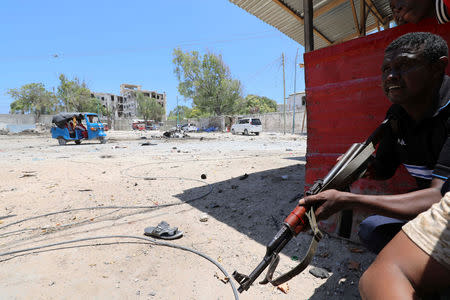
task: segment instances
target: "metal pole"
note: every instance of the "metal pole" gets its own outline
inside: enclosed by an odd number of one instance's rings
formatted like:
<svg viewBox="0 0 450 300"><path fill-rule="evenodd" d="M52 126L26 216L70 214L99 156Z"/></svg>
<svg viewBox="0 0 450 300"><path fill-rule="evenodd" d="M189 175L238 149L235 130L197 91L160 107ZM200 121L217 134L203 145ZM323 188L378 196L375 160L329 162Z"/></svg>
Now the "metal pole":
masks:
<svg viewBox="0 0 450 300"><path fill-rule="evenodd" d="M313 26L313 7L312 0L303 0L304 14L304 32L305 48L305 52L309 52L314 50Z"/></svg>
<svg viewBox="0 0 450 300"><path fill-rule="evenodd" d="M298 51L298 47L297 49L294 66L295 70L294 71L294 95L293 112L293 119L292 134L295 134L295 119L296 101L296 75L297 63Z"/></svg>
<svg viewBox="0 0 450 300"><path fill-rule="evenodd" d="M176 97L177 101L177 118L176 127L178 130L179 118L179 109L178 100L178 96Z"/></svg>
<svg viewBox="0 0 450 300"><path fill-rule="evenodd" d="M313 25L313 5L312 0L303 0L304 14L304 31L305 49L305 53L309 52L314 50L314 46ZM305 108L304 115L303 114L302 130L302 134L303 132L304 125L307 110L306 112L306 107ZM307 107L308 96L306 92L305 94L306 98L306 105ZM305 67L305 75L306 73L307 69Z"/></svg>
<svg viewBox="0 0 450 300"><path fill-rule="evenodd" d="M284 119L284 129L283 133L286 134L286 105L285 88L285 70L284 57L284 53L282 53L282 57L283 73L283 92L284 108L283 112L284 111L283 115Z"/></svg>

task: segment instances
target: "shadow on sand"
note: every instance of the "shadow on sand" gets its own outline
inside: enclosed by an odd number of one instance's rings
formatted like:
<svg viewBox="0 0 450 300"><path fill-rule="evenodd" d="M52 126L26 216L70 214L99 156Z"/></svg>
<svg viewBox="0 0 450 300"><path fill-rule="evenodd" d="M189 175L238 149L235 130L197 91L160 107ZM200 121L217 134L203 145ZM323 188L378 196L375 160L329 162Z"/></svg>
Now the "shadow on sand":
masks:
<svg viewBox="0 0 450 300"><path fill-rule="evenodd" d="M281 227L284 219L296 205L295 196L303 192L304 186L305 164L305 157L294 157L300 163L287 167L252 173L212 184L214 190L204 199L192 202L191 205L240 232L264 246L269 242ZM347 265L351 255L349 250L341 251L348 246L348 242L326 236L319 245L316 255L310 265L327 269L333 274L318 288L310 299L359 299L358 280L362 273L361 269L350 272ZM290 257L303 257L309 247L311 236L307 233L301 233L287 244L282 253ZM205 192L206 186L186 190L175 196L183 201ZM248 275L257 265L246 265L237 271ZM333 253L333 249L340 249L338 253ZM236 249L237 253L246 249ZM348 252L348 258L345 254L341 252ZM261 253L261 261L265 253ZM256 282L262 279L261 275ZM291 280L301 280L295 278Z"/></svg>

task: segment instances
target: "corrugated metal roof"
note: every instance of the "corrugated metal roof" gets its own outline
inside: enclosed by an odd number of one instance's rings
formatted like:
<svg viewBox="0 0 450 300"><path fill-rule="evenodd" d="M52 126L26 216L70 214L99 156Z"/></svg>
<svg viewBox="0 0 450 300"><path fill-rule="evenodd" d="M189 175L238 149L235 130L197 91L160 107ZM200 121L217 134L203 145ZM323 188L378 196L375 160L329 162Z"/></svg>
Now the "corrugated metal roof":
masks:
<svg viewBox="0 0 450 300"><path fill-rule="evenodd" d="M359 36L358 27L360 20L360 6L363 0L313 0L314 14L313 22L314 30L314 48L316 49L339 43L346 40ZM271 25L302 45L304 45L303 4L303 0L228 0L266 23ZM392 20L392 14L388 0L365 0L366 5L371 7L368 14L366 22L366 31L376 29L384 23ZM357 23L355 22L352 6L352 2L354 3L355 13L357 17Z"/></svg>

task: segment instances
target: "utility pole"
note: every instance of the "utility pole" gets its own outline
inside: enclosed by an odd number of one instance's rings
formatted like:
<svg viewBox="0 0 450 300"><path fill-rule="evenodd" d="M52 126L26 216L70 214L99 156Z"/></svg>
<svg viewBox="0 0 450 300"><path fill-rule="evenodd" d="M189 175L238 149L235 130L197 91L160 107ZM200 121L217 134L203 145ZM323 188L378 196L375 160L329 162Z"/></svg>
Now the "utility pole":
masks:
<svg viewBox="0 0 450 300"><path fill-rule="evenodd" d="M298 51L298 47L297 49L295 58L294 69L294 93L293 110L293 119L292 134L295 134L295 119L296 101L296 83L297 63Z"/></svg>
<svg viewBox="0 0 450 300"><path fill-rule="evenodd" d="M283 111L284 111L283 115L284 119L284 129L283 133L286 134L286 105L285 88L285 68L284 57L284 53L282 53L282 57L283 73L283 93L284 107Z"/></svg>
<svg viewBox="0 0 450 300"><path fill-rule="evenodd" d="M177 101L177 118L176 127L178 130L179 118L179 109L178 100L178 96L176 97Z"/></svg>

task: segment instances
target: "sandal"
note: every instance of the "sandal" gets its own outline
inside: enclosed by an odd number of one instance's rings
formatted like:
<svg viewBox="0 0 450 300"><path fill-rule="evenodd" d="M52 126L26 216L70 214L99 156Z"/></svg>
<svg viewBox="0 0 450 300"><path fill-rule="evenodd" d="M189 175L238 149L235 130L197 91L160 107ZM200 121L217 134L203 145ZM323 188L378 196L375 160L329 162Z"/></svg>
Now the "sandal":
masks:
<svg viewBox="0 0 450 300"><path fill-rule="evenodd" d="M144 235L149 236L156 238L168 240L171 240L179 238L183 235L183 231L179 231L177 227L170 228L170 226L167 222L163 221L162 221L155 227L149 227L145 228L144 233Z"/></svg>

